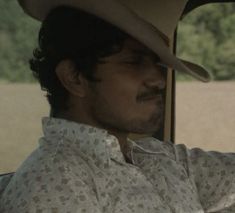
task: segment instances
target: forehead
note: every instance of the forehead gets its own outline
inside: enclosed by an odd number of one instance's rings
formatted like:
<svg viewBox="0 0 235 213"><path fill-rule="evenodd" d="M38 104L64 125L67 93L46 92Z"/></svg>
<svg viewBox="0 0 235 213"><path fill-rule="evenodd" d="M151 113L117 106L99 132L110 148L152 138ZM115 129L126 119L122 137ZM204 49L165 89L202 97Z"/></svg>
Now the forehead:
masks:
<svg viewBox="0 0 235 213"><path fill-rule="evenodd" d="M129 38L125 40L123 45L122 52L121 50L120 54L135 54L142 55L157 56L153 51L148 48L140 42L134 39L130 38Z"/></svg>

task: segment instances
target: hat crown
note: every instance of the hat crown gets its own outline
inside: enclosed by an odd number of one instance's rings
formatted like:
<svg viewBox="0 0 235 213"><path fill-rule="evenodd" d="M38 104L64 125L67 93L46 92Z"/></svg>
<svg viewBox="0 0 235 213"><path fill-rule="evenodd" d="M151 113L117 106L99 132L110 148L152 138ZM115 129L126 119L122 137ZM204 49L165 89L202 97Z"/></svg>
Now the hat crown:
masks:
<svg viewBox="0 0 235 213"><path fill-rule="evenodd" d="M118 27L129 35L143 43L147 47L157 54L162 61L174 69L188 73L197 78L203 81L208 81L211 77L204 68L192 63L188 63L175 57L172 53L172 49L168 46L169 42L167 41L172 41L175 29L188 0L18 0L25 11L27 13L33 17L41 21L45 19L51 10L59 6L71 6L80 9L97 16Z"/></svg>
<svg viewBox="0 0 235 213"><path fill-rule="evenodd" d="M184 9L187 2L187 0L133 0L119 0L121 3L129 8L133 11L140 17L154 26L170 39L173 35L175 30L178 22Z"/></svg>

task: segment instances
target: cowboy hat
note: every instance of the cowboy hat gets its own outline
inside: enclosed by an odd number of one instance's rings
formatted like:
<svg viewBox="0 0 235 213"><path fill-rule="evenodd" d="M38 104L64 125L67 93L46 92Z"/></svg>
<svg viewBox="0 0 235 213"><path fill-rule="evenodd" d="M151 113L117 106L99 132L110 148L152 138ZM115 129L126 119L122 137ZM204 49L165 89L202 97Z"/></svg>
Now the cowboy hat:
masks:
<svg viewBox="0 0 235 213"><path fill-rule="evenodd" d="M164 64L176 70L187 73L202 81L207 82L210 80L210 74L202 67L196 64L183 60L177 58L171 51L169 47L169 42L172 41L173 35L176 27L187 1L188 0L18 0L25 12L31 16L41 21L43 21L51 10L59 6L69 6L80 9L97 16L116 26L138 40L158 55Z"/></svg>

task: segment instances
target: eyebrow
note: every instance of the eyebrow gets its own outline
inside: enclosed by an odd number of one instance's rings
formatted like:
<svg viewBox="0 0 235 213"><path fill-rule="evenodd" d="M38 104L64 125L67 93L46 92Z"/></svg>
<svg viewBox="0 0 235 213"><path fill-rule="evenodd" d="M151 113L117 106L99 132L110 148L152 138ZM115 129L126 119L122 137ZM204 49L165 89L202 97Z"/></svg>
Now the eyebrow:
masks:
<svg viewBox="0 0 235 213"><path fill-rule="evenodd" d="M132 48L130 49L133 54L142 55L147 56L151 56L159 60L160 61L161 61L160 57L152 51L147 49L142 49Z"/></svg>
<svg viewBox="0 0 235 213"><path fill-rule="evenodd" d="M138 54L148 55L152 55L153 54L152 51L145 49L131 48L130 47L131 52Z"/></svg>
<svg viewBox="0 0 235 213"><path fill-rule="evenodd" d="M166 69L168 69L169 66L164 63L157 54L152 51L147 49L142 49L132 48L130 49L133 54L148 56L151 56L160 61L159 62L158 64L162 67Z"/></svg>

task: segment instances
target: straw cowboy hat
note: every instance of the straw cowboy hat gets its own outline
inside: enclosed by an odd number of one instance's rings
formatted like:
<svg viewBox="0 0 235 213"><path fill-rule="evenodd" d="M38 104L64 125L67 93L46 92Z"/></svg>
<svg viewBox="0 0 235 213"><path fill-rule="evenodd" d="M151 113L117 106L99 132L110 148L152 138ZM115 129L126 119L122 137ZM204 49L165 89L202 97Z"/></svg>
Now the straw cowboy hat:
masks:
<svg viewBox="0 0 235 213"><path fill-rule="evenodd" d="M210 75L203 67L187 61L179 59L172 54L169 44L173 37L174 31L176 27L187 1L188 0L18 0L25 12L31 16L41 21L45 19L50 10L56 7L64 5L80 9L97 16L116 26L138 40L158 55L164 64L176 70L187 73L202 81L206 82L210 80Z"/></svg>

